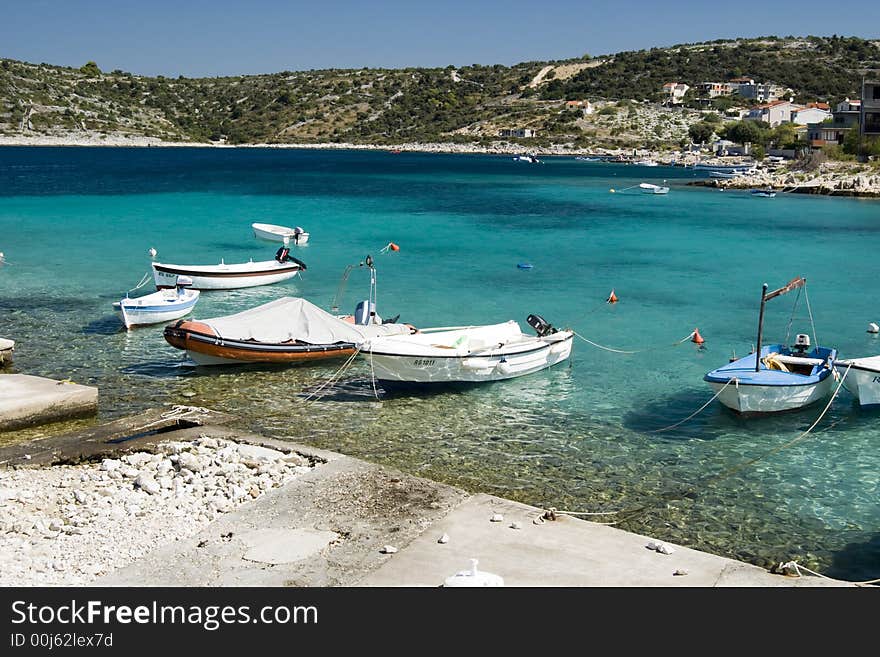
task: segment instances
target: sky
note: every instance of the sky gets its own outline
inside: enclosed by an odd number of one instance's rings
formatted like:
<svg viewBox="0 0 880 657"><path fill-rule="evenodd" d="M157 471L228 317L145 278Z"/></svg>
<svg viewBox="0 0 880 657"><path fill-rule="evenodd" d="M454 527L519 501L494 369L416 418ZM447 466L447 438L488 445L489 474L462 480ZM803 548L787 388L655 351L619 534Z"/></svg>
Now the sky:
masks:
<svg viewBox="0 0 880 657"><path fill-rule="evenodd" d="M724 38L772 35L837 35L880 39L880 0L851 0L844 11L835 11L826 0L765 3L657 0L451 0L427 2L423 0L311 0L174 0L0 0L0 58L77 67L94 60L105 71L119 69L136 74L199 77L331 68L389 68L513 64L526 61L563 59Z"/></svg>

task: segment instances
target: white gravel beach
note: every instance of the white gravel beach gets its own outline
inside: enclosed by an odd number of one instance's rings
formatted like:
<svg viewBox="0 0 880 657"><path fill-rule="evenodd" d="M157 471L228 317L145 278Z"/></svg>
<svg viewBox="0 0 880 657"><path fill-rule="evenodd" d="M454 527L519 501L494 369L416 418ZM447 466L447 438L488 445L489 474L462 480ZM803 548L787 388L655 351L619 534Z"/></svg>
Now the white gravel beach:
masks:
<svg viewBox="0 0 880 657"><path fill-rule="evenodd" d="M134 561L161 546L194 535L215 518L313 468L307 459L297 454L203 436L192 442L166 442L158 444L156 453L137 452L91 464L0 470L0 586L38 586L87 585L99 576Z"/></svg>

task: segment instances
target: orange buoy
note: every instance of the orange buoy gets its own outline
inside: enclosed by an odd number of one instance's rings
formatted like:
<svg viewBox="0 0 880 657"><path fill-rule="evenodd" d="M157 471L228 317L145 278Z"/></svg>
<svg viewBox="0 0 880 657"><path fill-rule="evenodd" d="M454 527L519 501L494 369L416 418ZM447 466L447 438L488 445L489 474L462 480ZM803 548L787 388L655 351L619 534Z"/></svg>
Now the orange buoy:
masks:
<svg viewBox="0 0 880 657"><path fill-rule="evenodd" d="M607 303L613 304L618 302L618 299L613 289L612 290L607 300Z"/></svg>
<svg viewBox="0 0 880 657"><path fill-rule="evenodd" d="M399 251L400 247L396 244L392 242L390 243L389 244L389 248L393 251Z"/></svg>
<svg viewBox="0 0 880 657"><path fill-rule="evenodd" d="M696 344L701 345L705 342L704 338L700 335L699 330L695 328L692 336L691 341Z"/></svg>

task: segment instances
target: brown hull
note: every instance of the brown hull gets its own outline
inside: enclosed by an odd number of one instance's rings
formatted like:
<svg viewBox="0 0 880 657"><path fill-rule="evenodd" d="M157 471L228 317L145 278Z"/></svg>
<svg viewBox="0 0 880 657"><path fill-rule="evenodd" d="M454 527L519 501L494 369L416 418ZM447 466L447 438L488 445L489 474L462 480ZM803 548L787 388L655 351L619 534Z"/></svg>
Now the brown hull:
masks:
<svg viewBox="0 0 880 657"><path fill-rule="evenodd" d="M210 326L199 322L183 320L167 327L164 332L165 339L171 346L188 352L191 358L198 363L205 357L204 361L219 359L224 361L246 363L275 363L279 364L306 363L321 360L351 356L357 349L354 344L346 343L319 345L296 343L260 343L252 341L238 341L219 338Z"/></svg>

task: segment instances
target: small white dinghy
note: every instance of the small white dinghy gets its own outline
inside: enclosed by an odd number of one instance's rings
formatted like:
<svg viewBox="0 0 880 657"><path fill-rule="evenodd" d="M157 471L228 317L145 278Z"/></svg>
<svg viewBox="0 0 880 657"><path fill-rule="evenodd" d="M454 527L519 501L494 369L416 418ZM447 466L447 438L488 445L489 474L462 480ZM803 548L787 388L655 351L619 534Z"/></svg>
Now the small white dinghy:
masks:
<svg viewBox="0 0 880 657"><path fill-rule="evenodd" d="M264 240L276 242L290 243L297 246L307 244L310 234L298 226L291 228L284 226L262 223L253 223L252 228L255 237ZM289 242L285 242L284 237L288 238Z"/></svg>
<svg viewBox="0 0 880 657"><path fill-rule="evenodd" d="M191 312L198 300L201 293L197 290L189 289L193 281L187 277L179 276L176 280L175 288L168 288L140 297L134 298L126 297L112 305L120 315L126 328L141 325L147 325L168 322L182 317Z"/></svg>
<svg viewBox="0 0 880 657"><path fill-rule="evenodd" d="M503 380L534 373L568 359L572 350L573 332L568 330L557 330L539 316L529 315L527 322L536 330L537 335L525 335L515 321L483 326L428 328L409 335L398 335L369 339L361 345L361 356L370 362L375 378L381 381L414 384L439 383L465 383Z"/></svg>
<svg viewBox="0 0 880 657"><path fill-rule="evenodd" d="M880 356L836 360L834 366L840 376L847 375L842 384L848 391L853 394L862 406L880 405Z"/></svg>

